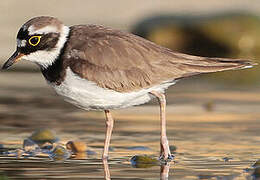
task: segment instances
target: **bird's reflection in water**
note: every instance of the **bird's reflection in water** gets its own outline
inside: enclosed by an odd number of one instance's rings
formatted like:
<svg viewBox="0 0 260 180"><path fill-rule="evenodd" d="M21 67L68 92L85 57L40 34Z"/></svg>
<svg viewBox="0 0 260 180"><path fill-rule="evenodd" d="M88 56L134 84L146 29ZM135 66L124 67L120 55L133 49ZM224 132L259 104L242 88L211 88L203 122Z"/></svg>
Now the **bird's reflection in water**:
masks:
<svg viewBox="0 0 260 180"><path fill-rule="evenodd" d="M170 167L170 163L168 162L164 164L161 164L160 169L160 180L168 180L168 176ZM106 180L110 180L111 178L110 179L110 174L109 165L107 159L103 159L102 163L103 161L104 175L104 179Z"/></svg>
<svg viewBox="0 0 260 180"><path fill-rule="evenodd" d="M104 179L108 180L112 179L110 177L110 175L109 167L107 159L103 159L103 163L104 173Z"/></svg>
<svg viewBox="0 0 260 180"><path fill-rule="evenodd" d="M160 179L163 180L168 180L168 176L170 167L170 163L165 163L167 164L163 164L161 165L160 174Z"/></svg>

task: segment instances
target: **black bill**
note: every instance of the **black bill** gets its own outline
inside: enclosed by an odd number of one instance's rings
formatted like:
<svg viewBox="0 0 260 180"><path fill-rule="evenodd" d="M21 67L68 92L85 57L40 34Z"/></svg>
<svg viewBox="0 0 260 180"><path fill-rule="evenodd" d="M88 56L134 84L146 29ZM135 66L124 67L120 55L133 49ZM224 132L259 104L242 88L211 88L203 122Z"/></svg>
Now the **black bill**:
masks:
<svg viewBox="0 0 260 180"><path fill-rule="evenodd" d="M13 64L17 62L21 59L24 54L20 53L17 49L13 54L5 63L2 67L2 69L6 69L13 65Z"/></svg>

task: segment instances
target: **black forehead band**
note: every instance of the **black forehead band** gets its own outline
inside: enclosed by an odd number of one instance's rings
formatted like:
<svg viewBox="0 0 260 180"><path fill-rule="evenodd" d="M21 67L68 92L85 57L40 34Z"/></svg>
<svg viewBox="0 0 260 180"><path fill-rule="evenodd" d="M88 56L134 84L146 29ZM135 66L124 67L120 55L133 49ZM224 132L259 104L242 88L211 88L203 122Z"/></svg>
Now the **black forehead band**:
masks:
<svg viewBox="0 0 260 180"><path fill-rule="evenodd" d="M17 35L17 39L27 39L28 35L29 37L29 32L26 28L25 30L22 28L21 27Z"/></svg>
<svg viewBox="0 0 260 180"><path fill-rule="evenodd" d="M27 39L32 36L29 35L29 33L28 29L25 29L25 30L22 28L21 28L18 33L17 35L17 39L21 39L21 40L23 39ZM36 34L34 35L39 35L37 34Z"/></svg>

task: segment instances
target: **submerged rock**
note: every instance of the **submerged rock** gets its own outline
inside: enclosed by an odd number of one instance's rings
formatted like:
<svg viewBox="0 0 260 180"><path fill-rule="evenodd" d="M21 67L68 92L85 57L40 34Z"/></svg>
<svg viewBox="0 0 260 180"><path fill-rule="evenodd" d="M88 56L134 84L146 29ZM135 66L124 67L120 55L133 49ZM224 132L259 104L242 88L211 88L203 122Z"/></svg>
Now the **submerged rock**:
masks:
<svg viewBox="0 0 260 180"><path fill-rule="evenodd" d="M147 168L157 165L161 164L160 163L158 159L145 155L136 155L134 156L130 159L130 161L132 166L138 168Z"/></svg>
<svg viewBox="0 0 260 180"><path fill-rule="evenodd" d="M70 153L63 147L59 145L57 146L50 152L49 157L54 161L63 161L67 160L70 156Z"/></svg>

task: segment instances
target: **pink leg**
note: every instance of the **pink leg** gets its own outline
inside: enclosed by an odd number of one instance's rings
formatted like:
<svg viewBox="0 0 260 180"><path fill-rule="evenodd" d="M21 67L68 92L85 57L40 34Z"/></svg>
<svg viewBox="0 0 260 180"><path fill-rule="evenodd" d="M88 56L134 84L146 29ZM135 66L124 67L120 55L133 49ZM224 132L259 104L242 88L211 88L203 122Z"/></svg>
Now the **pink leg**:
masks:
<svg viewBox="0 0 260 180"><path fill-rule="evenodd" d="M105 110L106 122L106 135L104 144L104 148L103 152L102 159L108 159L108 155L110 142L111 137L113 128L114 121L112 116L110 112L108 111L110 110Z"/></svg>
<svg viewBox="0 0 260 180"><path fill-rule="evenodd" d="M174 157L171 154L170 149L168 144L168 140L166 134L166 110L165 112L166 106L166 102L165 95L161 93L155 91L151 91L153 92L149 92L153 95L156 96L159 102L160 106L160 117L161 133L160 144L161 150L160 155L160 159L163 160L167 161L172 159Z"/></svg>

